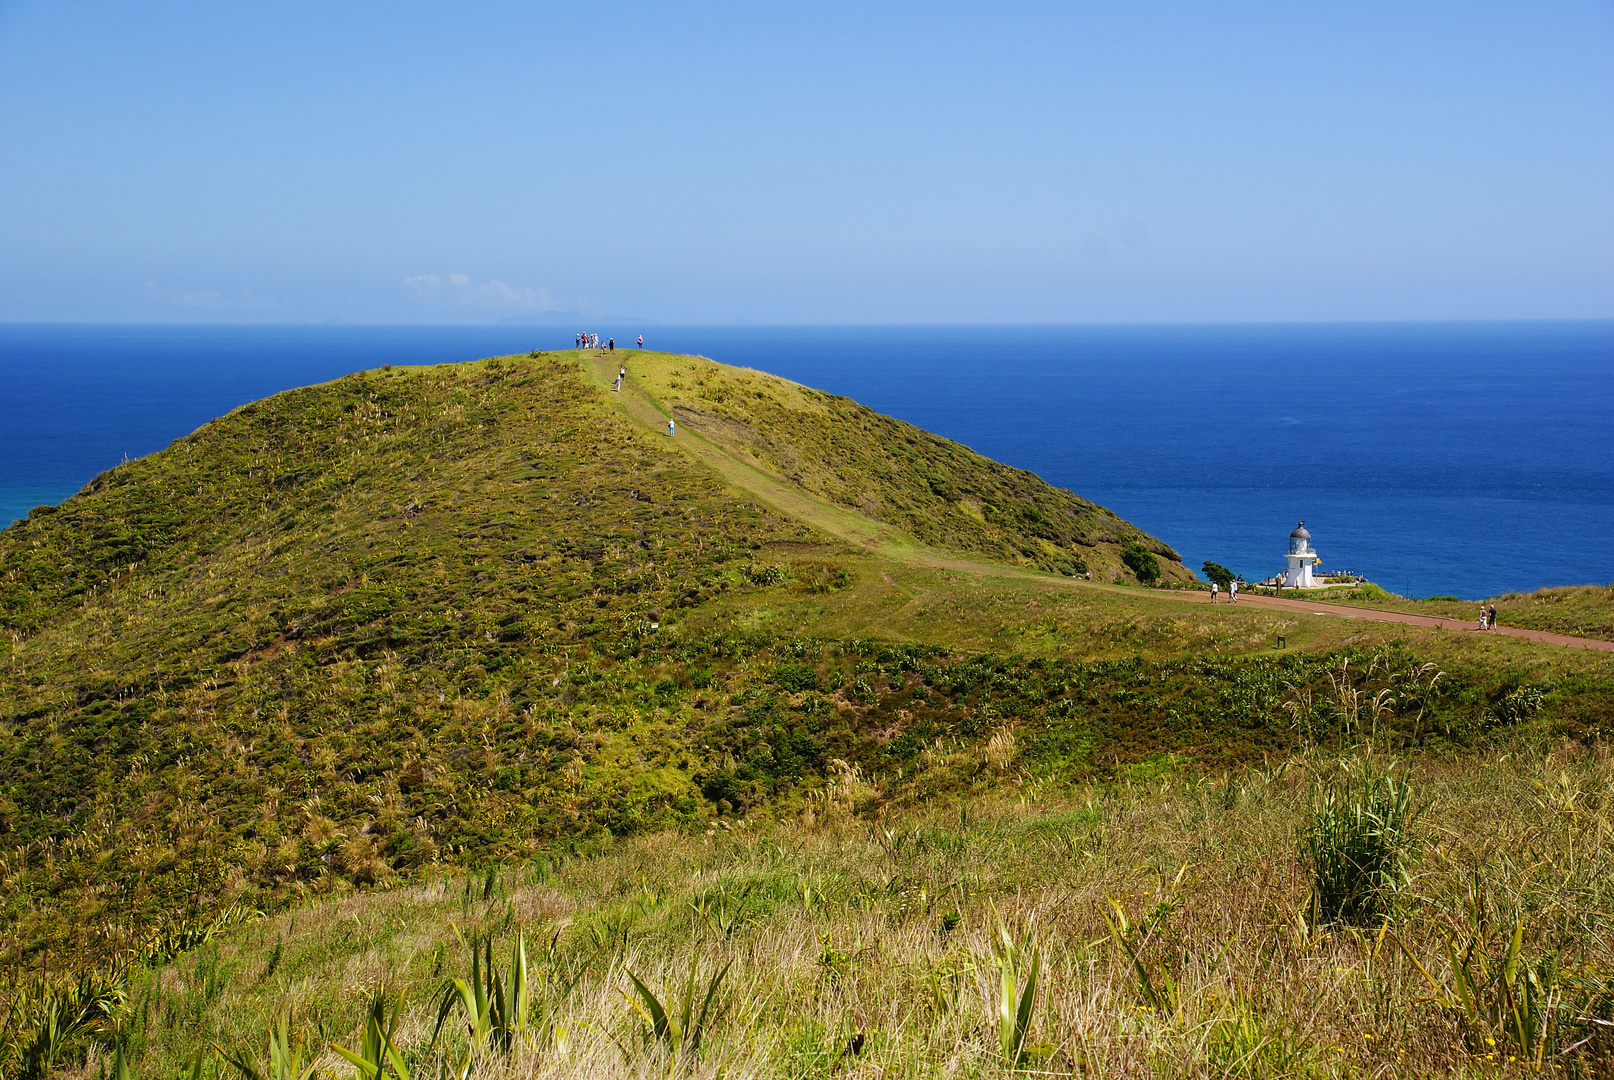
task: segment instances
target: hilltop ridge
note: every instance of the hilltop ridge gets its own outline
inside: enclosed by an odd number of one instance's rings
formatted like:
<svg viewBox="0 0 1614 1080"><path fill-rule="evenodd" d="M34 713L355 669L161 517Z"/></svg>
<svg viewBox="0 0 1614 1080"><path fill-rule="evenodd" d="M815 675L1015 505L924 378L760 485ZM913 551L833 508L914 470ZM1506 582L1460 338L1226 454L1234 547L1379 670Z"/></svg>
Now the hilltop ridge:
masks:
<svg viewBox="0 0 1614 1080"><path fill-rule="evenodd" d="M949 440L881 414L846 397L829 394L768 373L723 365L705 358L631 352L619 360L629 373L625 393L642 392L664 413L744 465L765 471L809 498L865 519L889 551L921 545L941 551L966 552L1013 565L1069 576L1090 574L1101 581L1132 578L1119 555L1124 544L1138 543L1160 557L1165 581L1195 581L1172 547L1077 494L1049 484L1030 472L1002 465ZM614 355L595 356L591 365L597 380L615 376Z"/></svg>

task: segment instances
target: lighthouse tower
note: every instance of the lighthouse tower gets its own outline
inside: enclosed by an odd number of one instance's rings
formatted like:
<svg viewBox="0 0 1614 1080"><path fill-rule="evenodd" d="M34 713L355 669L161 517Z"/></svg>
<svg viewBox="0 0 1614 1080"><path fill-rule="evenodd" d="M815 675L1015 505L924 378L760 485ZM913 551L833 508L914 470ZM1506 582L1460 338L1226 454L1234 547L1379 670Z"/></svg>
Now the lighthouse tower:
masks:
<svg viewBox="0 0 1614 1080"><path fill-rule="evenodd" d="M1307 588L1316 587L1316 582L1312 574L1312 565L1319 560L1310 543L1311 537L1302 520L1290 535L1287 558L1288 566L1283 585L1290 588Z"/></svg>

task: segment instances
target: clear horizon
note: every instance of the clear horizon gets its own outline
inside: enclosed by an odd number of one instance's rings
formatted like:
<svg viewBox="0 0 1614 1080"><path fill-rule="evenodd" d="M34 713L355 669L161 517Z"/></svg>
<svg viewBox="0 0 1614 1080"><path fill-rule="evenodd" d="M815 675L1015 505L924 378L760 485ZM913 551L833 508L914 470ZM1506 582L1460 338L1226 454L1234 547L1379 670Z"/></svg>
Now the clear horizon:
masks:
<svg viewBox="0 0 1614 1080"><path fill-rule="evenodd" d="M23 326L179 328L215 326L236 329L339 329L344 327L382 329L522 329L595 332L603 325L626 324L672 329L730 328L801 329L1000 328L1211 328L1312 327L1435 326L1612 323L1614 316L1514 318L1296 319L1245 320L1157 320L1126 322L1101 320L969 322L783 322L742 319L721 322L642 319L611 315L602 316L576 315L576 323L562 319L538 321L502 320L491 322L372 322L342 319L294 321L210 321L87 319L0 319L0 326ZM630 341L618 345L620 349L633 347ZM661 351L647 345L647 351Z"/></svg>
<svg viewBox="0 0 1614 1080"><path fill-rule="evenodd" d="M1614 318L1614 7L1589 1L1530 7L1366 4L1289 8L1237 2L1202 11L1174 5L823 5L804 10L717 4L673 10L632 2L576 7L491 3L449 11L425 4L284 5L235 11L186 2L93 6L0 1L0 321L484 326L515 316L594 324L632 319L669 325L1019 325L1504 321Z"/></svg>

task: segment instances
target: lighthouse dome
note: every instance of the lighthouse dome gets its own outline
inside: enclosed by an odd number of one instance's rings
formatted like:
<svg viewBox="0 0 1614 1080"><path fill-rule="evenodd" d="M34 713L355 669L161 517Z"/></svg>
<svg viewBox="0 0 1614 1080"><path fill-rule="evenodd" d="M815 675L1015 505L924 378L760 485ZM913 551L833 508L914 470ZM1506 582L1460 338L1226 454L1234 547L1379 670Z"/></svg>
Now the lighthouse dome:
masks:
<svg viewBox="0 0 1614 1080"><path fill-rule="evenodd" d="M1289 555L1307 555L1311 554L1310 544L1311 534L1306 530L1303 520L1289 536Z"/></svg>
<svg viewBox="0 0 1614 1080"><path fill-rule="evenodd" d="M1304 528L1304 523L1302 520L1297 527L1289 536L1293 539L1311 539L1311 534Z"/></svg>

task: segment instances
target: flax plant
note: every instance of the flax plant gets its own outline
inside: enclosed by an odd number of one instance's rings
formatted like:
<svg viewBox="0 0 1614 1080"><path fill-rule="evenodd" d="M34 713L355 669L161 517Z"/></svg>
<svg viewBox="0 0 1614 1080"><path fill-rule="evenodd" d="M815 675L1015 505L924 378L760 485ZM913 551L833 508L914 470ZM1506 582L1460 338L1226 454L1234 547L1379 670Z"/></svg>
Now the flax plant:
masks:
<svg viewBox="0 0 1614 1080"><path fill-rule="evenodd" d="M1386 916L1396 890L1408 882L1408 829L1413 813L1409 784L1392 767L1380 773L1369 760L1348 768L1347 776L1325 787L1313 805L1301 843L1303 861L1312 883L1312 907L1314 923L1376 924Z"/></svg>
<svg viewBox="0 0 1614 1080"><path fill-rule="evenodd" d="M245 1051L231 1051L215 1044L215 1051L220 1059L230 1066L239 1074L240 1080L311 1080L316 1070L315 1061L304 1059L304 1041L299 1037L294 1044L290 1035L290 1009L282 1010L278 1023L267 1034L267 1050L263 1059L256 1061L249 1058Z"/></svg>
<svg viewBox="0 0 1614 1080"><path fill-rule="evenodd" d="M355 1067L355 1080L384 1080L390 1068L395 1080L412 1080L406 1058L394 1041L400 1006L395 1006L390 1017L387 1013L387 994L378 991L372 998L362 1031L359 1049L355 1051L333 1044L331 1049Z"/></svg>
<svg viewBox="0 0 1614 1080"><path fill-rule="evenodd" d="M623 993L645 1026L647 1041L652 1039L673 1055L699 1053L719 989L733 962L726 963L707 980L703 995L698 992L698 959L692 959L680 999L675 999L664 989L665 1002L653 992L641 978L630 970L626 972L637 998Z"/></svg>

